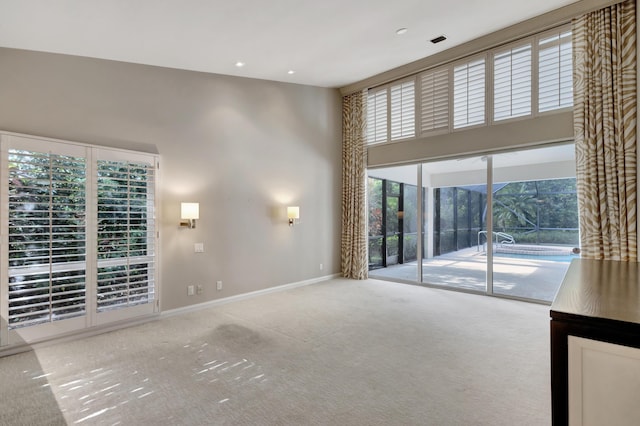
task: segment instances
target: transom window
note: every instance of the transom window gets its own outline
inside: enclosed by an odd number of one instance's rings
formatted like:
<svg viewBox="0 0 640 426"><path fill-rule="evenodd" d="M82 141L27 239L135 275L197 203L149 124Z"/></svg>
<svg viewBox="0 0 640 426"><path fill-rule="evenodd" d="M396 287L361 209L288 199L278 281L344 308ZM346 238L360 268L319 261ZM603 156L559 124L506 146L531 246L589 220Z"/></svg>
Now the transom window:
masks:
<svg viewBox="0 0 640 426"><path fill-rule="evenodd" d="M571 30L554 32L540 39L538 44L539 66L538 86L539 90L539 111L542 112L563 108L571 107L573 104L572 61Z"/></svg>
<svg viewBox="0 0 640 426"><path fill-rule="evenodd" d="M370 91L368 95L367 114L367 139L369 143L383 142L388 140L387 127L388 129L387 116L387 88L374 91Z"/></svg>
<svg viewBox="0 0 640 426"><path fill-rule="evenodd" d="M453 88L453 128L460 128L485 123L485 59L481 58L469 62L458 65L453 68L453 77L454 81Z"/></svg>
<svg viewBox="0 0 640 426"><path fill-rule="evenodd" d="M527 44L513 48L494 54L493 68L494 84L494 121L530 115L531 111L532 65L532 44Z"/></svg>
<svg viewBox="0 0 640 426"><path fill-rule="evenodd" d="M367 101L367 140L371 143L399 140L415 136L415 97L415 81L413 79L369 91Z"/></svg>
<svg viewBox="0 0 640 426"><path fill-rule="evenodd" d="M572 64L571 31L568 25L524 39L511 45L493 49L463 60L425 71L418 75L380 87L369 90L367 105L367 144L390 142L461 130L474 126L493 125L506 120L531 117L572 107Z"/></svg>
<svg viewBox="0 0 640 426"><path fill-rule="evenodd" d="M420 77L420 112L421 116L420 125L420 132L423 134L436 131L440 131L448 129L449 125L449 87L450 71L447 67L423 73Z"/></svg>
<svg viewBox="0 0 640 426"><path fill-rule="evenodd" d="M391 140L397 140L415 136L415 82L412 80L391 86L390 90L391 120Z"/></svg>

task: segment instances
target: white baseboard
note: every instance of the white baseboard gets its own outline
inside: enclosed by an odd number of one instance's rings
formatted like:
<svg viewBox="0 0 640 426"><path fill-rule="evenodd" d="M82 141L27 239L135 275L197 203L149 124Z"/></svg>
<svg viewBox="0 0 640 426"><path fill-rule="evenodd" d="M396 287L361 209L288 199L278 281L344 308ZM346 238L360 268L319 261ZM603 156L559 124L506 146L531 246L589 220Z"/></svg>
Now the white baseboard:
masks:
<svg viewBox="0 0 640 426"><path fill-rule="evenodd" d="M8 356L20 353L47 347L53 345L98 335L142 324L159 319L160 315L155 313L130 319L119 321L104 325L91 327L66 333L49 338L31 342L19 343L6 346L0 347L0 357Z"/></svg>
<svg viewBox="0 0 640 426"><path fill-rule="evenodd" d="M340 277L343 275L339 273L282 285L259 290L227 297L187 306L168 310L160 313L161 317L168 317L186 313L192 312L211 307L225 304L237 301L244 300L271 293L278 292L290 289L318 283Z"/></svg>

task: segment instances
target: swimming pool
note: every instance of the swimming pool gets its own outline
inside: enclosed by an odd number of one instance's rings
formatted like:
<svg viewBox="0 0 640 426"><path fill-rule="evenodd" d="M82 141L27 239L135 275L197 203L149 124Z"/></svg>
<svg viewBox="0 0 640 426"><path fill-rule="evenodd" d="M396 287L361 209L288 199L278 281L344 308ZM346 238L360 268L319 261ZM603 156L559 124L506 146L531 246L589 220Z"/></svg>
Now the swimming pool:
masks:
<svg viewBox="0 0 640 426"><path fill-rule="evenodd" d="M514 244L498 244L493 247L495 257L501 257L534 260L540 260L570 263L574 258L579 258L579 254L574 253L575 248L570 246L538 245Z"/></svg>
<svg viewBox="0 0 640 426"><path fill-rule="evenodd" d="M514 253L506 253L496 252L493 257L510 258L522 259L533 260L543 260L548 261L563 262L567 263L571 262L571 260L579 258L579 254L553 255L534 254Z"/></svg>

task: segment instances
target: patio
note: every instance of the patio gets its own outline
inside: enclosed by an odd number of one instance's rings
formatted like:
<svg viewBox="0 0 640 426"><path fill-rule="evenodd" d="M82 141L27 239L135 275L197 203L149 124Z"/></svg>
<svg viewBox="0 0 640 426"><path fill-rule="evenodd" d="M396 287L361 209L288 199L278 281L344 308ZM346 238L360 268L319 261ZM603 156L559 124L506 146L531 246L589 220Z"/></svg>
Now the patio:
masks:
<svg viewBox="0 0 640 426"><path fill-rule="evenodd" d="M542 256L531 256L527 258L520 258L504 257L498 253L493 257L493 290L494 294L530 299L548 302L552 301L562 281L570 263L566 261L547 260ZM479 251L475 247L423 260L423 272L422 283L484 293L486 289L486 253ZM396 265L369 271L369 277L376 278L417 282L417 265L415 261L408 263Z"/></svg>

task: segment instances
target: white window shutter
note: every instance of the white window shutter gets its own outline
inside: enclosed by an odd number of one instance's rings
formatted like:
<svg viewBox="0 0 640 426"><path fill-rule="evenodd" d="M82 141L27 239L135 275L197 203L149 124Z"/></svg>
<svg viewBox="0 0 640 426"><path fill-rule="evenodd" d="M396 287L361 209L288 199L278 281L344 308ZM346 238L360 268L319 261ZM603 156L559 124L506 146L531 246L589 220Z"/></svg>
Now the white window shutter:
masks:
<svg viewBox="0 0 640 426"><path fill-rule="evenodd" d="M154 211L155 199L155 172L153 162L146 162L98 159L97 164L97 207L98 223L97 246L98 265L97 274L97 308L99 312L119 308L154 302L155 297L155 216Z"/></svg>
<svg viewBox="0 0 640 426"><path fill-rule="evenodd" d="M367 102L367 143L370 144L388 141L387 140L387 88L374 90L369 90Z"/></svg>
<svg viewBox="0 0 640 426"><path fill-rule="evenodd" d="M7 182L9 219L8 234L8 280L8 324L10 329L57 321L86 314L86 162L84 157L13 149L8 150L9 169Z"/></svg>
<svg viewBox="0 0 640 426"><path fill-rule="evenodd" d="M482 58L460 65L454 67L454 97L453 95L454 107L453 111L454 119L454 128L460 128L473 125L483 124L485 121L485 59Z"/></svg>
<svg viewBox="0 0 640 426"><path fill-rule="evenodd" d="M539 69L538 73L539 95L539 111L541 112L573 106L572 65L572 60L571 31L562 31L548 37L543 38L539 40Z"/></svg>
<svg viewBox="0 0 640 426"><path fill-rule="evenodd" d="M532 64L532 47L530 43L526 45L521 46L498 53L494 57L494 121L502 120L510 118L525 116L531 114L531 100L532 74L531 70Z"/></svg>
<svg viewBox="0 0 640 426"><path fill-rule="evenodd" d="M428 72L421 75L420 86L420 99L421 108L420 115L421 119L420 124L420 130L422 134L434 131L445 130L449 127L449 68L443 68L438 70Z"/></svg>
<svg viewBox="0 0 640 426"><path fill-rule="evenodd" d="M403 82L397 85L391 86L390 91L391 103L390 107L391 113L391 140L397 140L415 136L415 82L412 80Z"/></svg>

